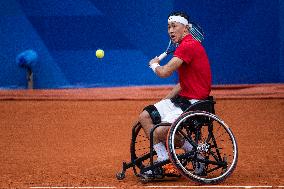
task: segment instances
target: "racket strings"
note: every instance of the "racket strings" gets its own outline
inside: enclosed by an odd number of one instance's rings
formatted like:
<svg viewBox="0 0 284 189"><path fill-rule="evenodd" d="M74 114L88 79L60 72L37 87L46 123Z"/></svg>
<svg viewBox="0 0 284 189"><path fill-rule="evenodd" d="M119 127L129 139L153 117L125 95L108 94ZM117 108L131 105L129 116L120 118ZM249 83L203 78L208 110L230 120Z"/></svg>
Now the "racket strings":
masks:
<svg viewBox="0 0 284 189"><path fill-rule="evenodd" d="M191 23L191 26L189 31L193 38L201 43L204 39L204 33L201 27L198 25L194 23ZM179 44L178 43L176 44L174 43L170 40L167 47L166 51L159 55L159 57L158 57L160 61L165 58L168 54L173 53L175 51Z"/></svg>
<svg viewBox="0 0 284 189"><path fill-rule="evenodd" d="M200 41L198 42L202 42L204 39L204 33L201 28L193 25L193 26L190 30L190 32L192 36L194 39Z"/></svg>

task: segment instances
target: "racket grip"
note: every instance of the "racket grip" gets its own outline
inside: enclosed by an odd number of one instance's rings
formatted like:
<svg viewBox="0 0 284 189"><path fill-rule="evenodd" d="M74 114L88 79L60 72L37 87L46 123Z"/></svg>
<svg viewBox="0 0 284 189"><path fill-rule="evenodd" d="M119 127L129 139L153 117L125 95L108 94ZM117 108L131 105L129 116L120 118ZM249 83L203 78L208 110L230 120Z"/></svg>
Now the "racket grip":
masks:
<svg viewBox="0 0 284 189"><path fill-rule="evenodd" d="M162 53L161 55L159 55L158 59L161 61L163 59L167 56L167 53L166 52Z"/></svg>

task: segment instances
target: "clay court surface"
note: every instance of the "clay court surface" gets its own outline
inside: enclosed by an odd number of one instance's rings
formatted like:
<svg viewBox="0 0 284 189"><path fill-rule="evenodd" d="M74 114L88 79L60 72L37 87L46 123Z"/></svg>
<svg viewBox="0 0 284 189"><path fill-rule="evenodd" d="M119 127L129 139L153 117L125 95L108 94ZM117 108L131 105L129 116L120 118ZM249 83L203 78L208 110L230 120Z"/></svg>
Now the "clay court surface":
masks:
<svg viewBox="0 0 284 189"><path fill-rule="evenodd" d="M14 91L0 90L0 188L61 187L95 187L138 188L146 188L146 186L197 186L197 184L182 178L177 181L159 182L144 184L140 183L134 175L131 169L127 170L126 178L122 181L116 180L115 175L121 169L122 161L130 159L129 148L132 125L143 108L161 98L170 90L170 87L122 88L63 90L24 90ZM215 87L212 92L216 99L216 114L226 122L235 134L239 147L239 159L237 167L233 175L220 185L225 186L272 186L276 187L284 185L284 166L283 162L284 156L283 148L284 140L284 88L282 84L276 85L227 87L223 86Z"/></svg>

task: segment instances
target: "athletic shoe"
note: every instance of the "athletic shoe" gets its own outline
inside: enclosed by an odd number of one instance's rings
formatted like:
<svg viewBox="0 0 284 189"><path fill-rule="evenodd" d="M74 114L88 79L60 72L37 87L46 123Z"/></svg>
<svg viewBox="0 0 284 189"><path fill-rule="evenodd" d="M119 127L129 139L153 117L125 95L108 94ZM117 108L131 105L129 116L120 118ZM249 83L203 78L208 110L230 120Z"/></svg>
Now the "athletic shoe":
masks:
<svg viewBox="0 0 284 189"><path fill-rule="evenodd" d="M152 172L152 169L147 171L145 171L141 170L141 174L140 172L141 177L145 178L143 179L148 179L148 180L156 178L160 179L164 177L163 172L163 171L162 167L154 167ZM155 162L154 163L155 165Z"/></svg>
<svg viewBox="0 0 284 189"><path fill-rule="evenodd" d="M168 176L180 177L181 175L175 166L171 163L170 163L168 164L167 164L162 167L165 175Z"/></svg>

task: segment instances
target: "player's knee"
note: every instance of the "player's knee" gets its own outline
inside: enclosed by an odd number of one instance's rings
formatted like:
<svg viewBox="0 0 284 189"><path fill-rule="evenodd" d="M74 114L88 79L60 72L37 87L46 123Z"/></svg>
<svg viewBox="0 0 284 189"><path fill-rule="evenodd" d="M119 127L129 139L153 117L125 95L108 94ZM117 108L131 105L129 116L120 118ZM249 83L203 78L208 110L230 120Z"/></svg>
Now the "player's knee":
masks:
<svg viewBox="0 0 284 189"><path fill-rule="evenodd" d="M146 121L147 122L151 121L151 118L148 112L144 110L141 114L140 113L138 120L139 118L139 122L143 122L142 123Z"/></svg>
<svg viewBox="0 0 284 189"><path fill-rule="evenodd" d="M142 113L148 113L144 115L147 115L147 119L150 119L153 124L155 125L161 123L161 118L160 114L157 109L154 105L150 105L146 107L145 107Z"/></svg>

